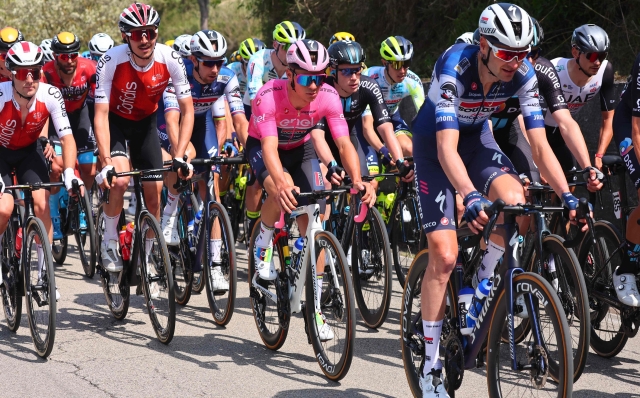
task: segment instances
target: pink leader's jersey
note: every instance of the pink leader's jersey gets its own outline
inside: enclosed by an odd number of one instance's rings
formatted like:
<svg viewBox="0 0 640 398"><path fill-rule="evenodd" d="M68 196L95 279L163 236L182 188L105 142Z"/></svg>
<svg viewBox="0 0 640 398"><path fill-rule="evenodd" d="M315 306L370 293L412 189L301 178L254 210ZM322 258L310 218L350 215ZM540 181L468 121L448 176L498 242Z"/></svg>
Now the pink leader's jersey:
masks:
<svg viewBox="0 0 640 398"><path fill-rule="evenodd" d="M315 100L300 110L295 109L288 99L287 88L288 80L276 79L268 82L259 89L253 103L251 121L249 128L249 135L257 139L270 136L278 137L279 144L278 148L286 150L296 148L311 139L310 132L321 119L325 116L334 140L341 137L349 137L348 127L343 114L343 110L339 95L334 88L326 84L322 85Z"/></svg>

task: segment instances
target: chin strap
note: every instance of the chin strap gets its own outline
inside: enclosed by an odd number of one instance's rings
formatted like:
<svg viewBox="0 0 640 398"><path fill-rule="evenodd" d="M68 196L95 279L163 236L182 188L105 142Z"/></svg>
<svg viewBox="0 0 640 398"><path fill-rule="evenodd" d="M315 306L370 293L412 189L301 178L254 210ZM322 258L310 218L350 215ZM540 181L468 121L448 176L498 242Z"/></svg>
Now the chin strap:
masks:
<svg viewBox="0 0 640 398"><path fill-rule="evenodd" d="M489 73L493 76L497 78L497 76L492 72L488 66L489 55L486 58L480 53L482 63L486 68Z"/></svg>
<svg viewBox="0 0 640 398"><path fill-rule="evenodd" d="M588 73L584 70L582 69L580 64L579 63L579 55L575 60L578 67L580 71L581 71L588 77L592 77L593 75Z"/></svg>
<svg viewBox="0 0 640 398"><path fill-rule="evenodd" d="M12 81L12 85L14 89L15 93L17 93L19 97L20 97L27 100L28 101L32 101L30 100L34 97L33 96L29 97L23 95L18 91L13 82Z"/></svg>
<svg viewBox="0 0 640 398"><path fill-rule="evenodd" d="M385 66L385 71L386 75L393 84L398 84L391 76L388 69L390 64L388 62Z"/></svg>

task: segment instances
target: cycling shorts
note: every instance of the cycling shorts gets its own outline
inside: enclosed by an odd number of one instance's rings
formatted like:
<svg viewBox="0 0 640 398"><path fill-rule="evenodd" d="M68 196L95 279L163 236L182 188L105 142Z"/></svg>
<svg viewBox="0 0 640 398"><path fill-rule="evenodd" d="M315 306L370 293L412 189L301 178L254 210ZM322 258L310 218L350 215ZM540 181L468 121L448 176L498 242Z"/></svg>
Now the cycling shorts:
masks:
<svg viewBox="0 0 640 398"><path fill-rule="evenodd" d="M614 114L613 123L614 138L618 150L626 165L630 177L636 189L640 191L640 164L636 155L632 139L632 112L623 101L617 107Z"/></svg>
<svg viewBox="0 0 640 398"><path fill-rule="evenodd" d="M78 153L93 151L96 147L95 142L95 138L93 130L88 106L84 106L84 107L72 113L67 114L75 141ZM58 136L52 123L50 121L48 134L50 138Z"/></svg>
<svg viewBox="0 0 640 398"><path fill-rule="evenodd" d="M300 192L309 192L312 190L324 190L324 178L321 171L319 162L311 140L309 140L302 145L288 150L278 149L278 155L283 167L284 172L288 173L292 178L294 185L300 188ZM259 183L263 186L265 178L270 175L264 163L261 145L260 141L254 137L249 136L247 140L246 151L251 168ZM305 198L298 198L298 206L303 206L309 203ZM324 201L318 201L322 209L324 206Z"/></svg>
<svg viewBox="0 0 640 398"><path fill-rule="evenodd" d="M368 143L364 138L362 131L362 119L360 118L352 129L350 135L350 139L356 151L359 160L361 175L366 177L372 173L378 173L379 171L378 157L376 152ZM325 138L335 160L341 168L343 166L338 148L330 133L325 130Z"/></svg>
<svg viewBox="0 0 640 398"><path fill-rule="evenodd" d="M110 145L111 157L127 157L127 146L126 141L129 142L128 146L131 163L134 169L140 170L149 169L158 169L163 167L163 162L161 149L157 133L157 117L155 112L152 114L138 121L128 120L109 111ZM141 180L148 181L160 181L164 178L162 173L143 176Z"/></svg>
<svg viewBox="0 0 640 398"><path fill-rule="evenodd" d="M415 184L418 195L418 207L424 232L428 233L438 230L455 230L455 222L454 213L456 205L455 195L456 191L443 170L437 157L437 149L435 137L418 136L414 137L414 148L418 149L414 156ZM518 177L513 165L509 159L498 147L490 130L488 129L479 134L460 135L458 152L466 168L466 171L474 186L480 192L487 197L493 180L507 173Z"/></svg>
<svg viewBox="0 0 640 398"><path fill-rule="evenodd" d="M252 109L250 105L242 104L244 105L245 115L248 121L250 122L251 120L251 114Z"/></svg>
<svg viewBox="0 0 640 398"><path fill-rule="evenodd" d="M517 173L526 175L530 182L540 182L540 174L538 169L534 162L530 145L520 127L517 118L510 126L506 126L502 129L494 130L493 134L497 144L502 151L511 161L514 166Z"/></svg>
<svg viewBox="0 0 640 398"><path fill-rule="evenodd" d="M550 146L564 171L568 171L577 166L577 163L573 155L567 146L558 127L554 127L545 125L546 136Z"/></svg>
<svg viewBox="0 0 640 398"><path fill-rule="evenodd" d="M41 147L38 141L26 147L14 150L3 147L0 147L0 174L5 186L13 185L13 181L11 177L11 171L15 169L17 180L19 184L47 183L50 181L48 167Z"/></svg>
<svg viewBox="0 0 640 398"><path fill-rule="evenodd" d="M412 134L409 127L400 114L400 112L399 111L392 115L391 116L391 120L395 134L397 135L404 134L410 137L411 139L412 135Z"/></svg>

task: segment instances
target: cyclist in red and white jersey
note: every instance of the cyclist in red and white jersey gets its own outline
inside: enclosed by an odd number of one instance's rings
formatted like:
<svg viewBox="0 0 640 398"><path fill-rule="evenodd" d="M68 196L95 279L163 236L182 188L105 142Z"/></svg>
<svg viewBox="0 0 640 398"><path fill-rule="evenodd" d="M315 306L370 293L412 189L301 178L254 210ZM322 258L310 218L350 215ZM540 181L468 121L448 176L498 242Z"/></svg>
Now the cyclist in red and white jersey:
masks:
<svg viewBox="0 0 640 398"><path fill-rule="evenodd" d="M25 41L24 37L21 32L17 29L12 27L4 27L0 32L0 82L12 81L11 72L5 67L5 63L6 55L12 45L20 41Z"/></svg>
<svg viewBox="0 0 640 398"><path fill-rule="evenodd" d="M171 78L174 86L182 117L180 124L181 139L190 137L193 128L194 112L190 89L183 61L181 56L165 45L156 43L160 18L156 10L151 6L141 3L133 3L120 14L119 27L125 44L112 48L105 53L98 63L94 121L95 131L102 171L96 175L96 181L104 188L112 188L111 201L104 206L105 222L105 233L101 248L103 265L107 271L118 272L122 270L122 263L118 250L118 238L117 223L123 204L123 197L130 178L116 178L109 184L106 177L108 172L114 169L118 172L130 171L124 140L128 140L132 166L137 169L150 169L161 168L163 164L156 126L158 103ZM143 176L145 202L150 212L159 218L160 198L163 175ZM175 152L176 162L182 162L183 153ZM146 245L151 246L153 242L147 240ZM181 149L187 146L179 145Z"/></svg>
<svg viewBox="0 0 640 398"><path fill-rule="evenodd" d="M28 183L49 182L48 168L42 148L38 141L50 117L63 147L63 158L65 169L63 175L66 187L70 191L74 180L83 185L82 181L75 176L76 148L68 120L62 95L56 87L40 82L42 73L43 57L41 49L33 43L22 41L12 46L7 53L5 66L12 74L12 82L0 82L0 174L2 178L0 185L0 241L6 229L14 206L14 197L10 194L4 196L4 186L13 184L11 174L13 169L19 183ZM42 220L50 241L52 237L51 221L48 204L48 190L36 190L32 192L36 216ZM38 262L41 268L44 263L43 247L37 242Z"/></svg>

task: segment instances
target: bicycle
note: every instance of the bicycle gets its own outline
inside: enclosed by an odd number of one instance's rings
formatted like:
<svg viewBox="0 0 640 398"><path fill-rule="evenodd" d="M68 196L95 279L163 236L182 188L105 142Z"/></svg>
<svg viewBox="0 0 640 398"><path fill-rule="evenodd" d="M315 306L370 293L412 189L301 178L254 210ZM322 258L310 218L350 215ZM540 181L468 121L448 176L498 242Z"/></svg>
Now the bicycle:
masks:
<svg viewBox="0 0 640 398"><path fill-rule="evenodd" d="M447 288L447 304L441 338L441 352L444 356L445 386L452 398L461 385L465 369L483 366L486 340L488 396L524 395L522 388L544 390L551 395L562 397L571 396L573 384L573 362L570 356L571 348L570 331L561 302L552 286L538 274L526 272L522 269L518 247L518 235L515 217L519 215L562 210L557 207L534 205L505 206L503 201L499 200L485 210L491 221L485 226L482 236L473 234L466 226L455 231L463 253L465 248L477 245L482 237L487 242L500 212L505 213L505 224L496 227L505 230L508 241L502 265L494 277L491 289L485 300L477 320L469 336L463 336L460 330L466 311L461 311L458 301L458 295L464 283L476 271L459 263L452 272ZM424 336L422 330L420 299L422 280L428 263L429 249L423 249L415 258L409 271L403 293L401 315L402 356L406 375L414 396L422 396L419 380L424 366ZM516 297L517 293L522 293L530 324L529 341L517 343L515 339ZM509 330L507 343L503 339L503 331L506 326ZM552 336L542 336L548 330L556 333ZM529 383L516 379L524 376ZM554 382L547 382L549 376Z"/></svg>
<svg viewBox="0 0 640 398"><path fill-rule="evenodd" d="M136 294L144 293L149 316L158 340L164 344L169 344L173 337L175 328L175 309L174 286L168 251L159 224L153 215L149 213L145 205L141 177L148 174L154 174L171 171L170 167L161 169L139 170L116 173L112 170L107 176L109 184L113 177L125 177L132 176L134 180L134 192L137 202L131 251L131 256L129 260L123 260L123 270L117 273L109 272L102 266L102 259L100 253L97 269L100 276L105 297L110 311L116 319L121 320L125 318L128 311L130 300L130 286L138 286ZM99 242L104 241L104 203L109 203L109 190L104 190L97 217L97 227ZM124 213L121 212L119 229L124 223Z"/></svg>
<svg viewBox="0 0 640 398"><path fill-rule="evenodd" d="M274 281L265 281L258 278L254 261L255 244L260 228L254 228L249 245L249 259L248 264L251 306L257 329L263 342L268 349L277 350L284 344L289 330L290 319L293 314L302 312L309 344L313 347L316 359L324 375L331 380L336 381L346 376L352 362L355 339L355 314L353 285L344 253L339 242L333 234L323 230L320 218L320 207L316 202L330 195L349 192L346 187L333 190L324 190L307 193L293 194L298 197L305 197L309 199L309 205L299 207L291 213L286 224L283 212L279 222L275 223L274 248L272 260L276 263L277 277ZM290 248L297 237L290 234L293 219L307 213L309 220L303 246L297 264L291 262ZM320 307L325 323L330 323L333 333L333 339L321 342L316 317L316 306ZM316 265L319 258L325 259L325 268L320 302L317 303ZM362 210L355 221L362 222L366 219L367 207L363 203ZM303 288L306 282L305 302L302 301ZM352 194L358 193L352 190Z"/></svg>
<svg viewBox="0 0 640 398"><path fill-rule="evenodd" d="M4 283L0 288L3 304L3 308L8 327L13 333L19 329L22 312L22 296L25 296L27 314L31 333L37 355L45 359L49 356L54 346L56 327L56 315L57 309L55 276L50 244L47 232L41 220L35 216L32 190L64 186L62 182L48 183L18 184L5 187L5 192L12 191L14 198L14 208L9 221L7 229L2 238L2 271ZM36 244L38 240L42 247L42 264L40 267ZM24 193L24 207L20 206L17 196L18 190Z"/></svg>

